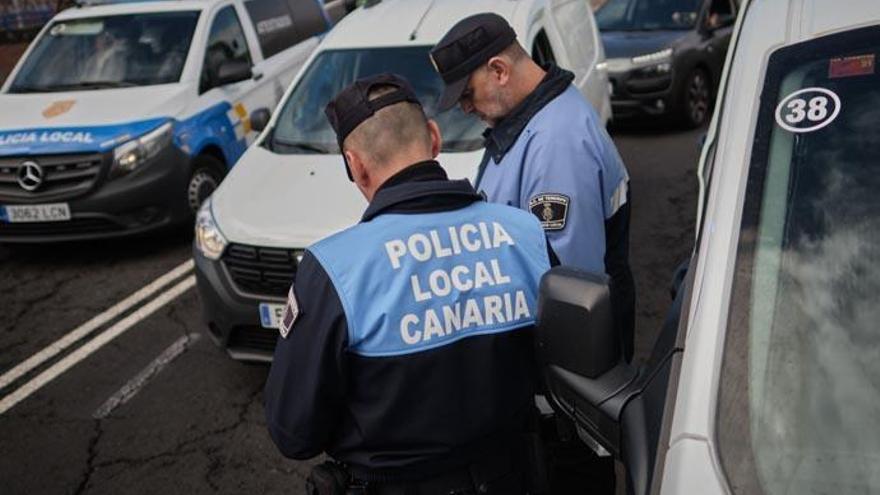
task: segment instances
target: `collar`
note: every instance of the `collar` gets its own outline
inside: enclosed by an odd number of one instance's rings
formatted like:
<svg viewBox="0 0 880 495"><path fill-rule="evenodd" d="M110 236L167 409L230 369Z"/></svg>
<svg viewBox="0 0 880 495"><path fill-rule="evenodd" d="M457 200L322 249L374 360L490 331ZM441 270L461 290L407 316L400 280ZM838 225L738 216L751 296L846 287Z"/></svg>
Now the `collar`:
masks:
<svg viewBox="0 0 880 495"><path fill-rule="evenodd" d="M468 180L449 180L445 171L437 161L430 160L417 163L407 167L385 181L378 189L362 217L361 222L366 222L383 213L422 213L457 209L482 200Z"/></svg>
<svg viewBox="0 0 880 495"><path fill-rule="evenodd" d="M545 106L568 88L574 78L573 73L551 64L545 67L546 74L538 86L518 105L504 118L497 123L495 127L486 129L483 134L486 150L496 163L500 162L516 141L533 116Z"/></svg>

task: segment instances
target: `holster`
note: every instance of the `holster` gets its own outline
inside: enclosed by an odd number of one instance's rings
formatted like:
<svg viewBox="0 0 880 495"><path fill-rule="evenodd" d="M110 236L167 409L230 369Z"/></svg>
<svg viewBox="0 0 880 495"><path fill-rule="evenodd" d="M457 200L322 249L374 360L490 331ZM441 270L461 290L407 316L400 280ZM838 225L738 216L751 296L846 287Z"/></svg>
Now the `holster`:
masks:
<svg viewBox="0 0 880 495"><path fill-rule="evenodd" d="M332 461L326 461L313 467L306 481L306 495L346 495L350 478L349 474L345 467L339 463Z"/></svg>

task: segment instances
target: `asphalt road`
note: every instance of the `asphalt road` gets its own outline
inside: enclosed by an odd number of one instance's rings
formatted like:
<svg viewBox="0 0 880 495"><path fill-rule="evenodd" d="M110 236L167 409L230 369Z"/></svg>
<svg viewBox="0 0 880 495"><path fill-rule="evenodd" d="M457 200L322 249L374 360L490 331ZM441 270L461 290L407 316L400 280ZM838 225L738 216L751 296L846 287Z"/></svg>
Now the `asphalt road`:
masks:
<svg viewBox="0 0 880 495"><path fill-rule="evenodd" d="M189 285L191 274L183 267L168 285L90 330L81 330L82 337L50 359L5 385L0 378L0 412L0 450L0 492L9 494L120 493L273 493L300 494L309 465L283 459L269 439L263 420L262 391L268 367L234 362L212 344L201 323L198 295ZM54 246L0 246L0 373L4 376L47 347L64 343L64 337L184 262L191 256L191 235L181 230L157 238ZM669 300L668 289L672 270L690 252L695 211L698 132L629 131L616 131L613 136L631 172L633 201L631 254L638 293L636 356L647 355ZM153 302L173 286L183 291L178 297ZM95 338L108 338L111 333L119 335L91 353ZM46 383L25 397L22 392L34 383Z"/></svg>

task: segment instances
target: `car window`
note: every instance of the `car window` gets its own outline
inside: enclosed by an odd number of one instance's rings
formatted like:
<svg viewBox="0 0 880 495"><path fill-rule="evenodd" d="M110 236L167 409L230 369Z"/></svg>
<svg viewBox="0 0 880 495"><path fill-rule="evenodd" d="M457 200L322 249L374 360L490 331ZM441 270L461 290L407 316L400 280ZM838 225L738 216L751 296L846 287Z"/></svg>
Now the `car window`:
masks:
<svg viewBox="0 0 880 495"><path fill-rule="evenodd" d="M713 0L710 6L706 20L706 27L713 29L721 27L726 25L730 25L735 19L735 11L731 3L731 0Z"/></svg>
<svg viewBox="0 0 880 495"><path fill-rule="evenodd" d="M542 30L537 35L535 39L532 51L532 59L539 65L544 66L551 63L555 63L556 59L552 48L545 32Z"/></svg>
<svg viewBox="0 0 880 495"><path fill-rule="evenodd" d="M232 6L226 6L216 16L211 27L206 48L205 58L200 85L202 91L209 89L212 80L216 80L220 66L225 62L238 61L252 64L252 58L237 14Z"/></svg>
<svg viewBox="0 0 880 495"><path fill-rule="evenodd" d="M163 13L106 16L54 22L37 42L12 84L9 92L46 92L150 85L171 83L179 80L200 12L169 12Z"/></svg>
<svg viewBox="0 0 880 495"><path fill-rule="evenodd" d="M443 87L443 82L432 66L429 57L430 46L401 47L326 51L317 56L307 69L281 110L270 144L274 151L295 153L308 152L339 153L335 135L324 114L324 108L333 96L356 80L371 75L387 72L399 74L409 81L423 105L427 116L436 120L440 127L443 138L443 151L471 151L482 147L482 132L484 127L476 117L466 115L457 108L439 114L436 109Z"/></svg>
<svg viewBox="0 0 880 495"><path fill-rule="evenodd" d="M680 29L690 29L694 27L702 4L702 0L608 0L595 14L597 24L600 30L617 31L669 30Z"/></svg>
<svg viewBox="0 0 880 495"><path fill-rule="evenodd" d="M722 464L734 493L768 495L801 493L842 495L880 493L880 428L876 428L880 412L880 305L876 304L880 286L880 122L880 75L875 67L880 49L880 28L873 27L817 39L777 51L770 57L757 125L745 199L722 370L717 427Z"/></svg>
<svg viewBox="0 0 880 495"><path fill-rule="evenodd" d="M320 3L313 0L247 0L245 5L258 38L263 56L268 58L310 37L328 30L328 23Z"/></svg>

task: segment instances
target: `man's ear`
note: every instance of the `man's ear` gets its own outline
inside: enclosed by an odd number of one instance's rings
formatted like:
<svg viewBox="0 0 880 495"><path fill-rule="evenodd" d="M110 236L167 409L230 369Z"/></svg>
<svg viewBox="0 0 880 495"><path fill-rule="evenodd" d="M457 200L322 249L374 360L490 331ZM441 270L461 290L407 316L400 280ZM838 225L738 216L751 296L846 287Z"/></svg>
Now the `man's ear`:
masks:
<svg viewBox="0 0 880 495"><path fill-rule="evenodd" d="M362 182L368 177L367 169L360 153L354 150L346 149L344 151L345 158L351 174L353 181L360 184Z"/></svg>
<svg viewBox="0 0 880 495"><path fill-rule="evenodd" d="M491 57L487 63L490 76L498 85L503 86L507 84L510 78L512 68L510 63L506 58L499 56Z"/></svg>
<svg viewBox="0 0 880 495"><path fill-rule="evenodd" d="M431 152L432 158L436 158L439 154L442 146L442 137L440 129L437 123L432 119L428 119L427 124L430 137L431 141Z"/></svg>

